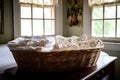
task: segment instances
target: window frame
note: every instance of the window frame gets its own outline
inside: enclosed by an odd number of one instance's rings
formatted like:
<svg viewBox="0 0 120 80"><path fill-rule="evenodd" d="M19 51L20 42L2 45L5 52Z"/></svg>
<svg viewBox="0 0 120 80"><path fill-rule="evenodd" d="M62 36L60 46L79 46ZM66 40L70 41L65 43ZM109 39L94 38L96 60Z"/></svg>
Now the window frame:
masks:
<svg viewBox="0 0 120 80"><path fill-rule="evenodd" d="M90 30L90 35L91 37L103 40L105 42L120 42L120 37L117 37L117 28L116 30L117 26L117 20L119 20L120 18L117 18L117 4L107 4L102 5L103 7L103 19L92 19L92 12L93 12L91 7L91 12L90 23L90 27L91 25ZM104 21L107 20L115 20L115 37L104 37L104 28L103 31L103 37L93 37L92 34L92 20L102 20L103 22L103 29L104 27ZM107 5L107 6L111 5L115 5L116 9L115 18L105 18L105 13L104 15L105 7Z"/></svg>
<svg viewBox="0 0 120 80"><path fill-rule="evenodd" d="M20 31L21 33L20 28L21 30L20 25L20 7L19 0L13 0L13 19L14 33L14 38L16 38L22 35L21 34ZM58 6L54 9L56 9L55 14L56 12L55 17L56 15L55 28L55 35L63 35L63 0L58 0L59 2Z"/></svg>
<svg viewBox="0 0 120 80"><path fill-rule="evenodd" d="M31 12L30 17L27 18L26 16L26 18L21 16L20 19L23 20L30 20L31 24L30 28L31 26L31 36L34 36L35 35L34 32L34 22L35 20L39 20L42 21L43 25L42 30L43 28L42 32L43 31L41 35L37 35L38 36L45 35L49 36L47 32L46 34L45 31L46 25L45 27L46 23L45 25L46 20L52 20L50 21L54 20L54 22L56 21L56 15L55 17L56 13L55 14L56 11L55 6L51 6L52 8L50 9L54 8L54 18L45 18L44 14L45 16L45 9L47 8L51 8L49 7L40 7L36 5L32 4L27 3L29 4L20 3L20 14L21 12L21 7L24 6L28 5L30 9ZM39 17L34 18L33 13L34 15L33 11L35 7L40 8L43 10L43 15L42 16L44 17L41 18L37 18ZM50 35L55 35L55 31L50 34ZM52 29L55 29L55 23L54 23L54 28ZM22 33L21 31L21 35L22 37ZM22 26L21 25L21 27L22 27ZM51 28L52 28L52 27L51 26ZM52 33L53 33L54 34L52 34Z"/></svg>

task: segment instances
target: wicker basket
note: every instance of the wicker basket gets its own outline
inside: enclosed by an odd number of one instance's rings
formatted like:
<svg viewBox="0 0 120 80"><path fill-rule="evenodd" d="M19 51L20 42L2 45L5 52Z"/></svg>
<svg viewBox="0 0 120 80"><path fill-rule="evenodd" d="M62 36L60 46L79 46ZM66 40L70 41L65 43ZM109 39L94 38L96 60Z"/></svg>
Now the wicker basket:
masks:
<svg viewBox="0 0 120 80"><path fill-rule="evenodd" d="M22 71L26 71L39 72L44 72L65 71L81 69L94 66L96 65L98 58L102 49L103 48L91 48L93 49L89 49L73 50L69 50L57 51L45 52L41 52L37 50L11 50L16 61L18 66L18 69Z"/></svg>

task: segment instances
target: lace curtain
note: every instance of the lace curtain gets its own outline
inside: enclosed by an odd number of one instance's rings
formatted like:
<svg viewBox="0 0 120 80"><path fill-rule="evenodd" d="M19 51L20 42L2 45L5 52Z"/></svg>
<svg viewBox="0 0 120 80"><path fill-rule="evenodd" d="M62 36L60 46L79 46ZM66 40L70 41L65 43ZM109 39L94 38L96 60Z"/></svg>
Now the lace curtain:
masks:
<svg viewBox="0 0 120 80"><path fill-rule="evenodd" d="M29 4L33 4L39 6L45 7L45 6L49 7L47 6L58 6L58 0L19 0L19 2L25 4L25 3Z"/></svg>
<svg viewBox="0 0 120 80"><path fill-rule="evenodd" d="M106 4L115 3L120 2L120 0L88 0L89 6L99 5Z"/></svg>

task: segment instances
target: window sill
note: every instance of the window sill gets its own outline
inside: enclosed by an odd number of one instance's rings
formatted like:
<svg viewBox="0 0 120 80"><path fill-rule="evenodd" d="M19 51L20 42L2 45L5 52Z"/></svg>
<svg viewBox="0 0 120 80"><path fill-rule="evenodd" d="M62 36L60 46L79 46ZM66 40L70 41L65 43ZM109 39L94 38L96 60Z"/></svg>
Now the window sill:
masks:
<svg viewBox="0 0 120 80"><path fill-rule="evenodd" d="M115 45L120 46L120 41L119 43L117 42L104 42L104 44L111 45Z"/></svg>
<svg viewBox="0 0 120 80"><path fill-rule="evenodd" d="M104 42L104 50L109 50L116 51L120 51L120 43L110 42Z"/></svg>

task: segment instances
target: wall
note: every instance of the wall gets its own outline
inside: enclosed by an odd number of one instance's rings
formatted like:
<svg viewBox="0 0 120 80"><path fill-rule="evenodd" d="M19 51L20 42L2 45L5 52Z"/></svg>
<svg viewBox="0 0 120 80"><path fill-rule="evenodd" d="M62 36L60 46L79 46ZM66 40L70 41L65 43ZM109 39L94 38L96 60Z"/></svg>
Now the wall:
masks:
<svg viewBox="0 0 120 80"><path fill-rule="evenodd" d="M12 39L13 37L13 27L12 24L13 26L12 22L13 24L12 20L13 22L12 14L12 0L4 0L4 34L0 34L0 45L2 43L6 43Z"/></svg>
<svg viewBox="0 0 120 80"><path fill-rule="evenodd" d="M90 25L91 27L91 21L90 23L91 17L91 9L88 5L88 0L84 0L83 3L84 3L83 6L83 32L85 32L89 38L90 36L90 34L89 34L91 30Z"/></svg>
<svg viewBox="0 0 120 80"><path fill-rule="evenodd" d="M67 20L67 10L66 12L67 8L67 4L66 6L67 2L67 0L62 0L64 1L63 6L63 36L68 36L69 35L68 30L66 26Z"/></svg>

